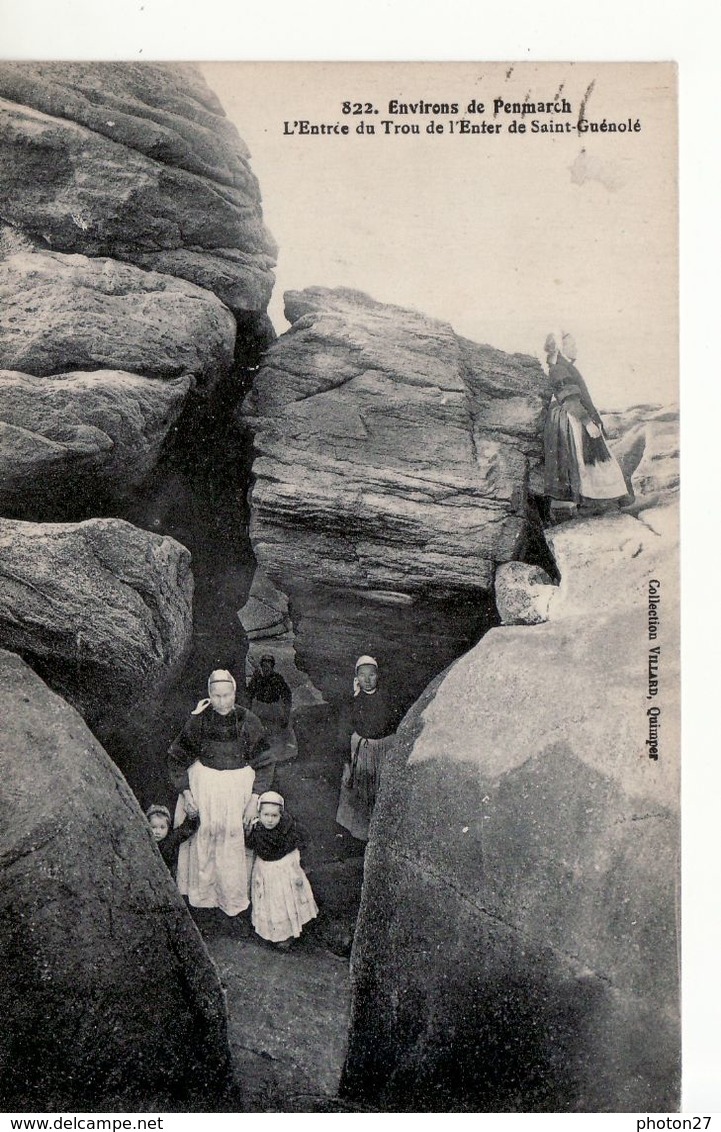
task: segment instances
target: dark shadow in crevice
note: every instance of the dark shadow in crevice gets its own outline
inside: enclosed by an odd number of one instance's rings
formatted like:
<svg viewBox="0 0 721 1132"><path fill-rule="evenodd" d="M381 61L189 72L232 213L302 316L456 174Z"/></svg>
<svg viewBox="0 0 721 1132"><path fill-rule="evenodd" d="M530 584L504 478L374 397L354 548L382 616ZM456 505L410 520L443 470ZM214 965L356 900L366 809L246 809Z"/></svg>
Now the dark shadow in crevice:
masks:
<svg viewBox="0 0 721 1132"><path fill-rule="evenodd" d="M248 534L248 509L246 490L251 460L247 435L237 423L236 411L249 383L250 371L238 368L209 391L191 393L179 422L170 435L149 483L119 514L139 528L175 538L191 552L194 587L192 644L184 663L169 683L138 687L136 700L129 708L105 710L103 704L91 724L96 735L127 778L143 807L153 802L174 805L165 764L167 747L200 697L205 696L208 674L215 667L229 668L239 684L239 701L243 701L246 642L236 615L246 600L256 565Z"/></svg>
<svg viewBox="0 0 721 1132"><path fill-rule="evenodd" d="M517 559L530 565L534 565L544 570L555 584L560 583L560 574L553 555L545 538L544 530L550 525L550 500L543 495L529 494L527 506L527 522Z"/></svg>

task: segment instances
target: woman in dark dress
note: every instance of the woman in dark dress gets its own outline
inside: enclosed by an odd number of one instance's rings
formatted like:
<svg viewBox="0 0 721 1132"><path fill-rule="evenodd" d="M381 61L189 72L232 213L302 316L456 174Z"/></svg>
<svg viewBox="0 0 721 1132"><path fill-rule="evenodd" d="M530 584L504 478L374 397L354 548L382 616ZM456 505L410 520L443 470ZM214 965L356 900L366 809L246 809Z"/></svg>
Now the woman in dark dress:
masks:
<svg viewBox="0 0 721 1132"><path fill-rule="evenodd" d="M349 758L344 765L336 821L357 839L367 841L370 821L374 808L383 765L394 743L397 715L384 687L380 685L377 660L369 656L361 656L355 665L354 694L350 709L351 736Z"/></svg>
<svg viewBox="0 0 721 1132"><path fill-rule="evenodd" d="M594 405L585 383L575 364L577 353L575 341L571 335L554 332L546 337L545 349L553 393L546 419L544 434L545 462L545 495L552 500L597 505L604 501L617 501L627 496L628 490L621 468L607 445L601 418Z"/></svg>
<svg viewBox="0 0 721 1132"><path fill-rule="evenodd" d="M244 833L257 813L258 796L271 786L273 767L263 755L267 745L263 725L254 714L235 704L236 682L229 672L217 669L209 678L207 699L201 700L169 748L168 767L172 783L179 794L174 826L179 827L187 816L200 815L200 826L196 834L179 847L177 881L180 892L187 896L191 906L198 908L219 908L232 918L249 906L249 879L252 854L246 854Z"/></svg>

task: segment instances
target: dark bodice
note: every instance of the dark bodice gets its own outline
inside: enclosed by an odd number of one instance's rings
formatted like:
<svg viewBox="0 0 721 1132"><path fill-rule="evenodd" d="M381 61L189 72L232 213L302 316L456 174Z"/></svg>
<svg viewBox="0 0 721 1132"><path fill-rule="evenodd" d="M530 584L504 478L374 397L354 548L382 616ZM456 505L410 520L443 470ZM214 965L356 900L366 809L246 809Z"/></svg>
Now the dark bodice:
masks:
<svg viewBox="0 0 721 1132"><path fill-rule="evenodd" d="M281 859L296 848L302 848L303 839L299 828L295 820L284 811L279 823L273 830L267 830L258 822L245 837L246 846L253 849L262 860L271 861L276 861Z"/></svg>
<svg viewBox="0 0 721 1132"><path fill-rule="evenodd" d="M263 753L267 746L264 727L256 715L236 705L228 715L222 716L210 706L198 715L191 715L180 733L172 742L168 752L168 768L173 786L180 792L188 787L187 769L197 759L204 765L216 770L237 769L248 765L259 771ZM268 789L265 778L258 785L258 789Z"/></svg>
<svg viewBox="0 0 721 1132"><path fill-rule="evenodd" d="M351 718L353 730L359 735L365 738L376 739L384 737L393 733L397 725L396 715L384 689L380 685L372 695L361 691L354 697L351 706Z"/></svg>

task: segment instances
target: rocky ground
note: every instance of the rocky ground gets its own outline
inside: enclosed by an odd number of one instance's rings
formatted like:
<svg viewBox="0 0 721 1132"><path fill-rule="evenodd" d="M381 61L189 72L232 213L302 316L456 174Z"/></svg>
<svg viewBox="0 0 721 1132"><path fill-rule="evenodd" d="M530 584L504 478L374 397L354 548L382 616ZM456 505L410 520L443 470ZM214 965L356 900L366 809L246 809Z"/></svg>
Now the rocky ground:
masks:
<svg viewBox="0 0 721 1132"><path fill-rule="evenodd" d="M218 969L227 999L233 1082L239 1102L237 1112L333 1111L338 1105L337 1092L345 1056L350 1003L348 962L322 947L310 928L290 953L275 952L255 938L239 939L219 932L206 934L206 945Z"/></svg>

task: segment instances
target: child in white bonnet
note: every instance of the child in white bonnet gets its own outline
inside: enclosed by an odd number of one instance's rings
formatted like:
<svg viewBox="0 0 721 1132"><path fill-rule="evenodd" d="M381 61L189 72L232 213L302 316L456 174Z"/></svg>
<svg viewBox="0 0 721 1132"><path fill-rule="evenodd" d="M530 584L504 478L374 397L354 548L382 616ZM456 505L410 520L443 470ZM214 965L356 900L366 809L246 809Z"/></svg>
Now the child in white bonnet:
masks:
<svg viewBox="0 0 721 1132"><path fill-rule="evenodd" d="M258 935L281 950L288 950L294 938L300 937L303 926L317 916L318 911L309 882L300 864L301 835L295 820L286 812L283 796L273 791L267 791L258 798L258 816L246 837L246 845L255 850L256 856L251 880L252 924Z"/></svg>

